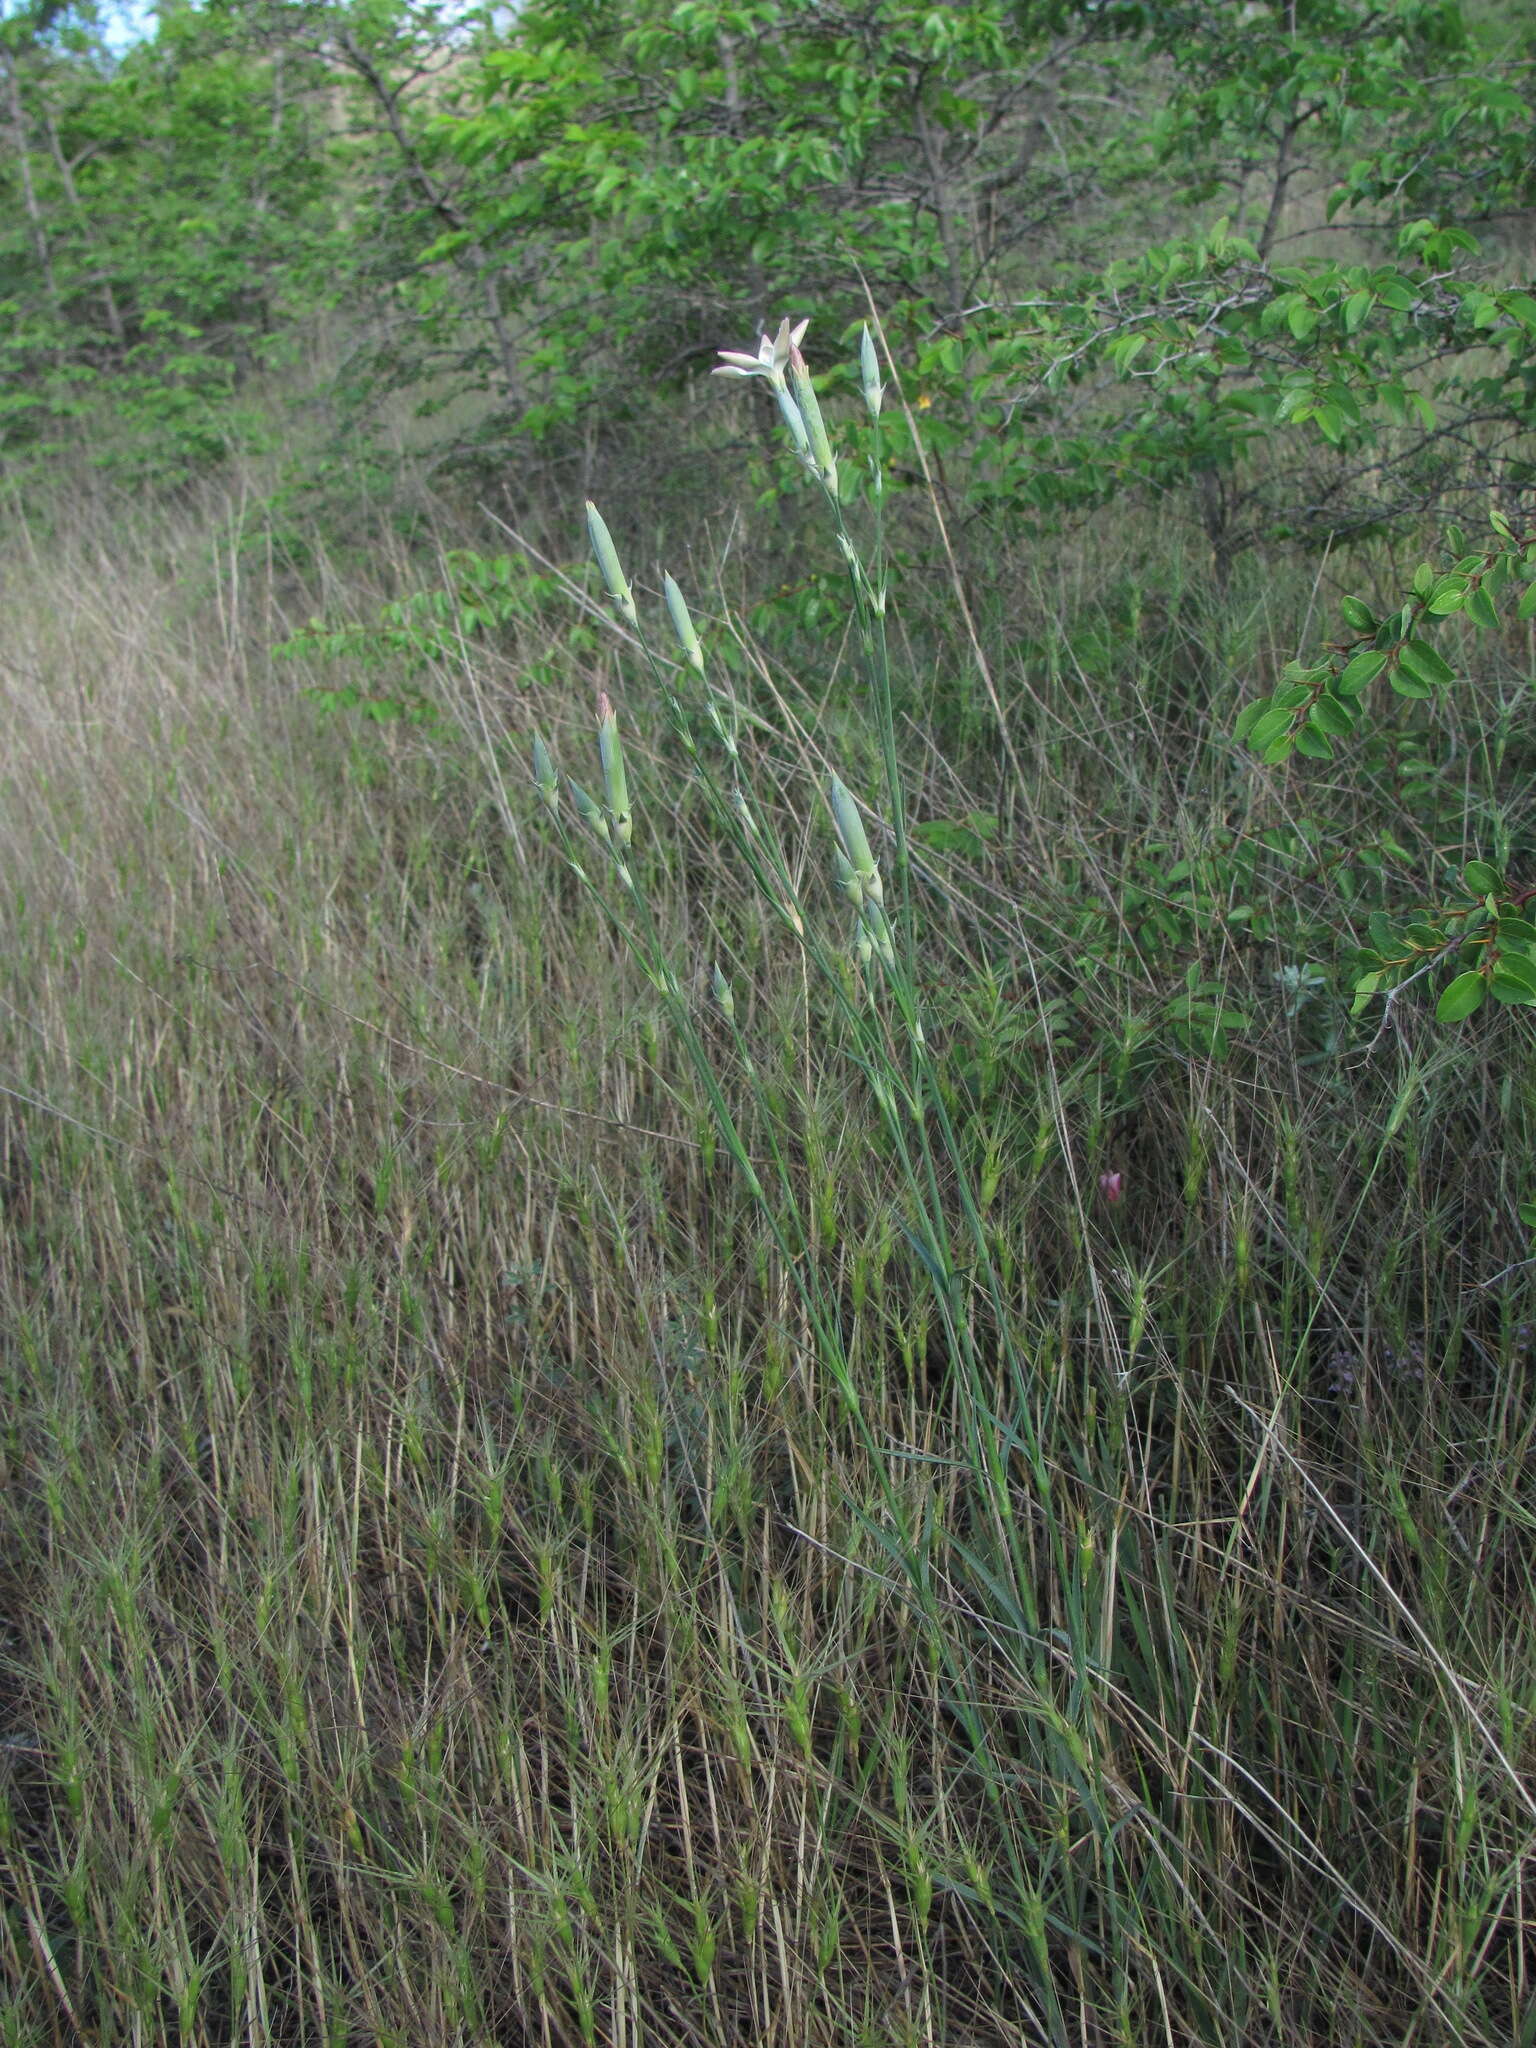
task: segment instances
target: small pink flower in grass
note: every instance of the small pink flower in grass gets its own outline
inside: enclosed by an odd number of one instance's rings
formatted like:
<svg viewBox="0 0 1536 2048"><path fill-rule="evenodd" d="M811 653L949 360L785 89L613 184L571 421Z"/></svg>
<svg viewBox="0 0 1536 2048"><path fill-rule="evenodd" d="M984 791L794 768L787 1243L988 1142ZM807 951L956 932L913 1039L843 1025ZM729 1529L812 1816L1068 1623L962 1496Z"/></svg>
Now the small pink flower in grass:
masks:
<svg viewBox="0 0 1536 2048"><path fill-rule="evenodd" d="M1118 1204L1124 1197L1124 1176L1121 1170L1103 1172L1098 1178L1099 1189L1105 1201L1112 1204Z"/></svg>

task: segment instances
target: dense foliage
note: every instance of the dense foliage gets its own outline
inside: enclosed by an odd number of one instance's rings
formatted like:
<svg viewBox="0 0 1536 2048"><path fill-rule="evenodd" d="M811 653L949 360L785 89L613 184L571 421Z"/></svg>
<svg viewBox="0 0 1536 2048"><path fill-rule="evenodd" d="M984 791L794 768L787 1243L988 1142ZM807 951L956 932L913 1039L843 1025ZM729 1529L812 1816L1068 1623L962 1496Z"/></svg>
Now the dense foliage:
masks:
<svg viewBox="0 0 1536 2048"><path fill-rule="evenodd" d="M876 308L899 359L914 366L926 441L971 509L1004 518L1081 513L1122 496L1193 485L1219 563L1270 533L1316 540L1387 527L1451 495L1528 482L1536 302L1519 287L1518 224L1533 198L1530 57L1515 31L1436 0L1164 7L885 0L863 4L533 0L514 15L384 1L228 0L161 10L154 35L113 56L86 13L35 0L4 24L6 442L13 465L72 427L107 460L185 472L260 430L241 394L330 317L346 331L337 395L364 417L389 385L436 405L478 393L476 436L504 452L511 438L608 430L705 369L723 334L794 311L841 323Z"/></svg>

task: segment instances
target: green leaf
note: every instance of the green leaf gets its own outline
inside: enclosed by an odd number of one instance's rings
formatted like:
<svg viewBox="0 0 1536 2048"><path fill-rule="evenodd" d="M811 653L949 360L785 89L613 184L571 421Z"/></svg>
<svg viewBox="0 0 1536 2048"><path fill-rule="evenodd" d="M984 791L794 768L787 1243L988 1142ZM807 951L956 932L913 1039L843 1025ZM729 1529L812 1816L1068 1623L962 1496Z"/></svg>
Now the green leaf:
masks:
<svg viewBox="0 0 1536 2048"><path fill-rule="evenodd" d="M1476 625L1485 630L1496 630L1499 624L1497 613L1485 589L1479 588L1469 592L1465 598L1464 607L1465 613Z"/></svg>
<svg viewBox="0 0 1536 2048"><path fill-rule="evenodd" d="M1253 699L1242 708L1234 722L1234 735L1242 743L1250 740L1253 728L1264 714L1273 708L1271 700L1266 698Z"/></svg>
<svg viewBox="0 0 1536 2048"><path fill-rule="evenodd" d="M1467 577L1453 573L1437 579L1426 600L1425 610L1431 617L1447 616L1463 608L1467 597Z"/></svg>
<svg viewBox="0 0 1536 2048"><path fill-rule="evenodd" d="M1385 652L1367 649L1353 655L1337 678L1334 688L1337 695L1343 697L1358 695L1380 676L1387 665L1388 657Z"/></svg>
<svg viewBox="0 0 1536 2048"><path fill-rule="evenodd" d="M1294 736L1295 751L1306 758L1321 760L1331 759L1333 754L1332 742L1325 733L1309 724Z"/></svg>
<svg viewBox="0 0 1536 2048"><path fill-rule="evenodd" d="M1390 686L1395 693L1402 697L1413 700L1423 700L1431 698L1434 693L1430 686L1422 682L1404 667L1394 671L1390 679Z"/></svg>
<svg viewBox="0 0 1536 2048"><path fill-rule="evenodd" d="M1325 694L1314 704L1310 716L1311 722L1324 732L1336 737L1346 736L1354 730L1358 714L1356 709L1342 703L1336 698Z"/></svg>
<svg viewBox="0 0 1536 2048"><path fill-rule="evenodd" d="M1463 872L1463 883L1473 895L1481 897L1498 891L1502 886L1502 877L1499 871L1489 863L1479 860L1473 860L1467 864Z"/></svg>
<svg viewBox="0 0 1536 2048"><path fill-rule="evenodd" d="M1528 1228L1536 1229L1536 1202L1522 1201L1517 1204L1517 1213L1521 1222Z"/></svg>
<svg viewBox="0 0 1536 2048"><path fill-rule="evenodd" d="M1532 997L1536 997L1536 963L1523 954L1516 952L1501 952L1494 965L1495 978L1502 977L1526 989Z"/></svg>
<svg viewBox="0 0 1536 2048"><path fill-rule="evenodd" d="M967 825L956 821L941 819L914 824L910 835L920 843L940 853L962 855L973 859L982 856L986 850L984 838Z"/></svg>
<svg viewBox="0 0 1536 2048"><path fill-rule="evenodd" d="M1369 606L1359 599L1349 595L1340 600L1340 614L1354 631L1372 633L1377 630L1377 621Z"/></svg>
<svg viewBox="0 0 1536 2048"><path fill-rule="evenodd" d="M1523 621L1536 617L1536 582L1532 582L1524 591L1517 606L1517 618Z"/></svg>
<svg viewBox="0 0 1536 2048"><path fill-rule="evenodd" d="M1443 991L1436 1005L1436 1019L1442 1023L1459 1022L1471 1016L1484 1002L1486 987L1482 974L1469 970L1455 977Z"/></svg>
<svg viewBox="0 0 1536 2048"><path fill-rule="evenodd" d="M1299 296L1290 307L1287 316L1287 324L1292 335L1297 342L1304 343L1314 334L1319 323L1318 311Z"/></svg>
<svg viewBox="0 0 1536 2048"><path fill-rule="evenodd" d="M1418 639L1409 639L1402 644L1398 654L1398 666L1415 680L1431 689L1451 683L1454 679L1454 670L1428 643Z"/></svg>
<svg viewBox="0 0 1536 2048"><path fill-rule="evenodd" d="M1512 944L1530 947L1536 946L1536 924L1524 918L1512 915L1503 915L1498 918L1498 940L1501 946Z"/></svg>
<svg viewBox="0 0 1536 2048"><path fill-rule="evenodd" d="M1518 1006L1536 1004L1536 986L1529 986L1522 980L1505 973L1501 966L1495 966L1490 978L1490 991L1496 1000L1508 1006Z"/></svg>
<svg viewBox="0 0 1536 2048"><path fill-rule="evenodd" d="M1288 731L1291 721L1291 714L1288 709L1271 704L1260 716L1251 723L1245 737L1252 748L1260 753Z"/></svg>

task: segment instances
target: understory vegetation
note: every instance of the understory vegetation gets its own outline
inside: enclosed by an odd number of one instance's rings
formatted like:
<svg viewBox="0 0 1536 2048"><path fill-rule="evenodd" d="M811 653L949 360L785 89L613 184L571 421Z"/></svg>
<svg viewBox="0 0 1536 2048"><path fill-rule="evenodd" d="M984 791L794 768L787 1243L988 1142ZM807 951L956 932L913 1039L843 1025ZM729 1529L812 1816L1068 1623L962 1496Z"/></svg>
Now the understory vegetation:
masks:
<svg viewBox="0 0 1536 2048"><path fill-rule="evenodd" d="M0 452L0 2042L544 2048L1536 2048L1536 888L1531 53L1511 9L1306 7L530 6L502 17L221 0L114 54L88 15L36 7L3 21L5 386Z"/></svg>

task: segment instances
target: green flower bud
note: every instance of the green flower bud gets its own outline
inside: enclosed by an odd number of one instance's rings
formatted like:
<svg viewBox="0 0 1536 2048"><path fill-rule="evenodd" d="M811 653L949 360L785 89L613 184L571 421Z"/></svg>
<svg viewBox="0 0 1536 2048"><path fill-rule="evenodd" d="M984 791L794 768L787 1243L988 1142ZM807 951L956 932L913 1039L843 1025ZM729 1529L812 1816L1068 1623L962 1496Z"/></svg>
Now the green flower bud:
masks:
<svg viewBox="0 0 1536 2048"><path fill-rule="evenodd" d="M834 773L829 778L829 800L835 827L846 860L861 884L864 894L877 904L883 899L883 888L856 803L846 787Z"/></svg>
<svg viewBox="0 0 1536 2048"><path fill-rule="evenodd" d="M878 357L874 340L867 323L861 330L860 357L861 386L866 406L872 419L878 419L883 403L883 386L880 380Z"/></svg>
<svg viewBox="0 0 1536 2048"><path fill-rule="evenodd" d="M669 573L664 578L664 592L666 605L675 634L686 658L701 676L705 667L704 655L685 600L677 584Z"/></svg>
<svg viewBox="0 0 1536 2048"><path fill-rule="evenodd" d="M589 793L573 780L568 780L567 787L573 803L582 821L603 844L611 845L612 841L608 820L603 811Z"/></svg>
<svg viewBox="0 0 1536 2048"><path fill-rule="evenodd" d="M622 570L613 541L606 524L594 504L588 501L586 509L589 535L594 554L610 597L629 624L638 626L638 618L631 590Z"/></svg>
<svg viewBox="0 0 1536 2048"><path fill-rule="evenodd" d="M545 744L540 737L535 736L532 743L533 785L540 801L553 816L558 808L558 777L551 757Z"/></svg>
<svg viewBox="0 0 1536 2048"><path fill-rule="evenodd" d="M606 797L615 835L620 846L627 847L633 839L633 824L625 769L615 712L605 691L598 696L598 734Z"/></svg>
<svg viewBox="0 0 1536 2048"><path fill-rule="evenodd" d="M789 371L792 390L805 424L815 465L830 492L835 496L838 488L837 464L833 454L819 403L807 365L798 347L793 347L790 354Z"/></svg>

